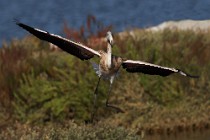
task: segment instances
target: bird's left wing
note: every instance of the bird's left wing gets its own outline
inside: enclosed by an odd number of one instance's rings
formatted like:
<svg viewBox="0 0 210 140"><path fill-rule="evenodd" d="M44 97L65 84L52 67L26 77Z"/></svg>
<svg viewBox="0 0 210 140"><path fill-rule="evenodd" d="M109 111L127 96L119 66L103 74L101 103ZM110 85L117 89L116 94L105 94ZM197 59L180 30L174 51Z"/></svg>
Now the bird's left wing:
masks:
<svg viewBox="0 0 210 140"><path fill-rule="evenodd" d="M141 61L127 60L122 63L123 68L127 69L126 70L126 71L134 73L135 72L140 72L146 74L154 75L167 76L173 73L178 73L184 76L186 76L194 78L198 78L198 76L193 76L186 73L178 69L166 67L161 66L145 62Z"/></svg>
<svg viewBox="0 0 210 140"><path fill-rule="evenodd" d="M82 60L87 60L93 57L96 55L100 57L100 56L99 52L92 49L86 46L81 44L67 39L57 35L51 34L46 31L41 30L36 28L31 27L25 24L21 23L17 21L16 20L16 24L29 32L40 39L43 40L47 41L57 46L63 50L81 59Z"/></svg>

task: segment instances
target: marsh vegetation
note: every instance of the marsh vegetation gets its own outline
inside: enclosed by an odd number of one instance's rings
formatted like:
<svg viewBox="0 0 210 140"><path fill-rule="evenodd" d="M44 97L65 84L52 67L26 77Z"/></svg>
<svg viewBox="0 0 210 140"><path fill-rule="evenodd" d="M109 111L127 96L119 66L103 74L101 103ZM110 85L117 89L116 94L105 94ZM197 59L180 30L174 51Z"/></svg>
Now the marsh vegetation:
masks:
<svg viewBox="0 0 210 140"><path fill-rule="evenodd" d="M117 113L115 110L105 107L106 94L109 84L107 81L102 81L99 89L98 105L96 117L94 124L86 124L90 119L93 106L93 95L94 89L97 83L97 77L91 65L88 61L84 62L60 50L51 50L49 44L39 40L31 35L19 40L14 40L8 43L3 43L0 49L0 122L1 127L0 138L3 139L29 139L64 139L79 138L83 139L92 138L100 139L104 138L123 139L138 139L141 134L170 133L197 129L202 130L209 128L210 122L210 70L210 64L209 60L210 56L210 32L201 32L170 30L166 30L159 32L147 32L143 30L134 30L133 35L128 34L122 37L118 35L114 36L115 42L113 53L117 55L136 60L141 60L160 65L179 68L187 72L200 75L199 79L192 79L176 75L165 77L145 75L140 73L131 74L121 70L119 75L114 83L112 92L110 102L124 109L126 113ZM99 41L104 32L112 27L99 29L105 29L99 34L87 34L80 40L89 45L95 49L105 49L104 44ZM68 36L72 31L66 26L64 32L66 36L76 40L80 38L84 30L76 31L74 36ZM98 62L97 57L93 61Z"/></svg>

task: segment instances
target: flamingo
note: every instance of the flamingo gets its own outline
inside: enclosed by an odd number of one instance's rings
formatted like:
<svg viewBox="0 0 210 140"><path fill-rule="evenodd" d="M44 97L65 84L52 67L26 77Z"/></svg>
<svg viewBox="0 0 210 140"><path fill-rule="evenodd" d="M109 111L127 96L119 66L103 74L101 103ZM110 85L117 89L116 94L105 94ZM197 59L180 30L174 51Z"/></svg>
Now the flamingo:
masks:
<svg viewBox="0 0 210 140"><path fill-rule="evenodd" d="M186 73L183 71L179 69L161 66L141 61L135 60L131 60L120 57L113 55L112 56L113 39L112 34L109 30L106 35L107 45L107 50L106 52L101 50L97 51L82 44L71 40L69 40L58 35L52 34L46 31L31 27L27 25L20 22L16 21L16 24L40 39L51 43L57 46L64 51L65 51L70 54L73 55L82 60L88 60L94 57L95 56L99 57L100 61L99 60L99 65L93 63L93 67L97 74L99 78L94 92L94 103L93 107L94 107L92 114L92 120L93 120L96 109L97 92L98 88L101 78L105 78L110 80L110 84L107 96L106 103L106 107L110 107L115 109L119 112L125 112L121 109L113 105L110 105L109 101L109 97L111 92L113 82L121 66L128 72L132 73L136 73L137 72L152 75L168 76L174 73L177 73L187 77L196 78L198 78L198 76L194 76Z"/></svg>

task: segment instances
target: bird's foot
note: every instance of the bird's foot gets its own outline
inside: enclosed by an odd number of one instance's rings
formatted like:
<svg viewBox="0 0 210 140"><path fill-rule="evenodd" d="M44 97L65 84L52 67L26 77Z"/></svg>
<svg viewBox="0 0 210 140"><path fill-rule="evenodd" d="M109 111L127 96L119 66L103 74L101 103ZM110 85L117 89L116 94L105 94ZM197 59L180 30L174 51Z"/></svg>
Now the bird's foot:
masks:
<svg viewBox="0 0 210 140"><path fill-rule="evenodd" d="M118 113L125 113L125 111L124 111L118 107L108 104L106 104L106 107L114 108Z"/></svg>

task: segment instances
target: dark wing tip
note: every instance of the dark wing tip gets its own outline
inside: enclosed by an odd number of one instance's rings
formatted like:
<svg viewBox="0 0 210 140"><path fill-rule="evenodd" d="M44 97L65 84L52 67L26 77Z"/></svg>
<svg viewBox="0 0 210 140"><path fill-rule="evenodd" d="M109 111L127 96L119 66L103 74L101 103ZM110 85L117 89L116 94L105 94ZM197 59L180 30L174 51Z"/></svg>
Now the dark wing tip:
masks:
<svg viewBox="0 0 210 140"><path fill-rule="evenodd" d="M197 76L193 75L185 74L188 76L186 77L195 78L199 78L200 76L195 75Z"/></svg>
<svg viewBox="0 0 210 140"><path fill-rule="evenodd" d="M188 75L189 77L194 78L199 78L201 76L196 76Z"/></svg>
<svg viewBox="0 0 210 140"><path fill-rule="evenodd" d="M20 22L18 19L14 19L15 24L23 28L29 27L28 26Z"/></svg>
<svg viewBox="0 0 210 140"><path fill-rule="evenodd" d="M179 74L184 75L182 76L186 76L192 78L199 78L199 76L197 76L191 75L187 73L182 71L179 69L177 69Z"/></svg>
<svg viewBox="0 0 210 140"><path fill-rule="evenodd" d="M18 25L20 26L22 24L18 19L14 18L13 21L14 22Z"/></svg>

